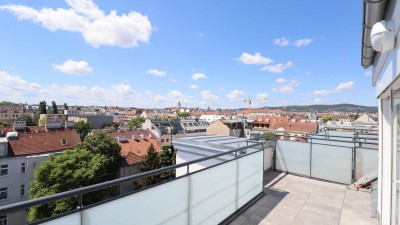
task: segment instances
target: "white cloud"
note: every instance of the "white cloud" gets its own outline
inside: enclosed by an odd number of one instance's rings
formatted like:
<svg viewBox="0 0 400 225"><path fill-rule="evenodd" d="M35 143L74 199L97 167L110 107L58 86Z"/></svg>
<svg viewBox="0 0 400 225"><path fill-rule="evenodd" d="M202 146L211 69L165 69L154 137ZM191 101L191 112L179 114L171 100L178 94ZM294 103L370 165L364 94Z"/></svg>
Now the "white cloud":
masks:
<svg viewBox="0 0 400 225"><path fill-rule="evenodd" d="M183 97L183 94L180 92L176 90L171 90L173 91L169 91L167 94L167 97L174 98L179 98Z"/></svg>
<svg viewBox="0 0 400 225"><path fill-rule="evenodd" d="M258 93L256 97L257 100L266 101L269 97L268 93L264 92L265 93Z"/></svg>
<svg viewBox="0 0 400 225"><path fill-rule="evenodd" d="M287 69L293 66L293 63L290 61L288 61L288 62L284 64L282 63L274 65L264 66L266 67L261 68L261 70L266 71L268 71L274 73L281 73Z"/></svg>
<svg viewBox="0 0 400 225"><path fill-rule="evenodd" d="M345 90L350 89L354 86L354 81L347 81L349 82L344 82L339 84L336 88L337 91L341 91Z"/></svg>
<svg viewBox="0 0 400 225"><path fill-rule="evenodd" d="M194 84L193 85L189 85L189 88L193 89L197 89L200 87L198 85Z"/></svg>
<svg viewBox="0 0 400 225"><path fill-rule="evenodd" d="M277 38L273 40L273 44L281 47L288 46L289 44L289 40L283 37L281 38Z"/></svg>
<svg viewBox="0 0 400 225"><path fill-rule="evenodd" d="M294 88L299 85L299 82L296 80L292 80L288 82L280 82L280 83L276 81L278 85L274 87L273 87L272 91L280 93L290 93L294 92Z"/></svg>
<svg viewBox="0 0 400 225"><path fill-rule="evenodd" d="M311 74L311 72L306 72L305 74L306 76L310 76Z"/></svg>
<svg viewBox="0 0 400 225"><path fill-rule="evenodd" d="M92 0L65 0L69 7L68 9L60 8L55 9L51 8L43 8L39 10L27 6L11 4L0 6L0 10L6 10L14 14L19 20L28 20L41 25L43 27L53 32L59 30L74 32L80 33L87 43L96 48L103 45L110 46L117 46L125 48L129 48L136 47L139 42L149 42L153 28L147 17L137 12L130 12L126 14L117 15L117 11L113 10L107 15L101 10L97 6Z"/></svg>
<svg viewBox="0 0 400 225"><path fill-rule="evenodd" d="M155 69L150 69L145 72L148 74L149 74L160 77L164 77L168 74L166 72Z"/></svg>
<svg viewBox="0 0 400 225"><path fill-rule="evenodd" d="M344 90L352 89L354 85L354 81L349 81L347 82L343 82L338 85L335 89L327 90L316 90L312 93L315 95L322 96L331 94L336 93L342 92Z"/></svg>
<svg viewBox="0 0 400 225"><path fill-rule="evenodd" d="M16 102L25 102L36 103L42 100L61 102L66 102L70 105L76 104L95 105L126 105L133 101L139 104L144 104L147 100L133 90L133 87L126 83L114 84L107 87L102 87L95 85L91 87L83 85L58 85L54 84L48 85L43 85L25 80L18 76L12 75L4 71L0 71L0 95L4 98Z"/></svg>
<svg viewBox="0 0 400 225"><path fill-rule="evenodd" d="M279 84L286 82L284 81L287 81L283 78L279 78L274 81Z"/></svg>
<svg viewBox="0 0 400 225"><path fill-rule="evenodd" d="M54 69L63 73L69 74L80 75L85 75L90 74L94 71L93 70L86 61L80 61L68 60L61 64L53 64L53 67Z"/></svg>
<svg viewBox="0 0 400 225"><path fill-rule="evenodd" d="M364 75L366 76L364 77L372 77L373 75L372 71L368 71L367 72L366 71Z"/></svg>
<svg viewBox="0 0 400 225"><path fill-rule="evenodd" d="M205 74L203 73L195 73L192 75L192 79L195 81L199 79L203 79L207 78Z"/></svg>
<svg viewBox="0 0 400 225"><path fill-rule="evenodd" d="M229 101L238 101L243 100L245 93L242 91L238 90L234 90L232 91L225 96L231 100Z"/></svg>
<svg viewBox="0 0 400 225"><path fill-rule="evenodd" d="M178 82L174 79L169 79L170 82L174 83Z"/></svg>
<svg viewBox="0 0 400 225"><path fill-rule="evenodd" d="M312 43L312 39L306 38L304 39L299 39L294 42L294 44L297 48L298 47L306 46Z"/></svg>
<svg viewBox="0 0 400 225"><path fill-rule="evenodd" d="M237 60L243 63L244 64L250 64L263 65L268 64L274 61L273 59L264 57L258 52L256 52L252 55L248 53L244 52Z"/></svg>
<svg viewBox="0 0 400 225"><path fill-rule="evenodd" d="M321 103L321 99L319 98L315 98L317 99L314 99L313 103L318 104L316 103Z"/></svg>
<svg viewBox="0 0 400 225"><path fill-rule="evenodd" d="M209 91L207 90L203 90L205 91L200 91L200 93L203 99L208 100L218 100L219 98L219 97L213 94Z"/></svg>
<svg viewBox="0 0 400 225"><path fill-rule="evenodd" d="M227 91L223 88L219 88L219 89L221 92L225 92Z"/></svg>

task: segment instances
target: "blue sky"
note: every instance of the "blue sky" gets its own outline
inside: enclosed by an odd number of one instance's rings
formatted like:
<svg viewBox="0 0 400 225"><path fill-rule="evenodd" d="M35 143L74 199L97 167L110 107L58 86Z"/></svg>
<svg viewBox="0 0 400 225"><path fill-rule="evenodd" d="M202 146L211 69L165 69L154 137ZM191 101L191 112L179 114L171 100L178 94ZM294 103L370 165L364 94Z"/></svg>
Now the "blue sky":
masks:
<svg viewBox="0 0 400 225"><path fill-rule="evenodd" d="M1 31L0 52L0 94L3 100L36 104L41 100L54 101L60 104L66 102L70 105L109 105L143 107L172 107L179 101L186 107L237 108L246 106L242 99L259 99L253 102L253 107L289 105L351 103L377 106L369 71L360 67L362 3L358 1L339 2L311 0L307 1L296 1L284 0L276 1L256 0L252 1L204 0L199 1L155 0L116 1L64 0L36 0L32 1L2 1L0 8L0 27Z"/></svg>

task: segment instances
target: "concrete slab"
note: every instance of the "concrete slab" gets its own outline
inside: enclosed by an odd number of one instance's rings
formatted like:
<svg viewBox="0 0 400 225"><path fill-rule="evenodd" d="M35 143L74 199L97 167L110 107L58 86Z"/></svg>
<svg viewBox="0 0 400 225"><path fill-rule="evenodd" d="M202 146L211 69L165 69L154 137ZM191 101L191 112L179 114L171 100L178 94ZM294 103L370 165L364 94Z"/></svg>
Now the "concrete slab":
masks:
<svg viewBox="0 0 400 225"><path fill-rule="evenodd" d="M256 224L261 225L312 225L329 224L352 225L356 224L365 225L377 224L377 220L371 217L370 194L366 192L347 190L345 185L310 179L303 177L271 171L264 174L264 191L265 195L252 206L233 221L231 225L252 225Z"/></svg>

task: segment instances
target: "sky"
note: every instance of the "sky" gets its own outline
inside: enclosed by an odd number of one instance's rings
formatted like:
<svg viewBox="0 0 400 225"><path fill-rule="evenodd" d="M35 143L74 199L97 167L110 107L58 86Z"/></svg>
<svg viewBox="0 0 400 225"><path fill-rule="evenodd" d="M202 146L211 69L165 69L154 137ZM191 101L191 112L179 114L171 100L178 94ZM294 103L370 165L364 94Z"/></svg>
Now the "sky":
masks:
<svg viewBox="0 0 400 225"><path fill-rule="evenodd" d="M59 104L123 106L154 108L175 107L180 100L182 107L240 108L249 107L244 99L253 99L251 107L349 103L376 106L377 102L371 82L371 71L361 68L362 2L358 1L339 2L314 0L304 1L280 0L273 1L267 0L190 0L186 1L166 0L47 0L21 1L0 1L0 101L35 104L45 99L49 103L54 100Z"/></svg>

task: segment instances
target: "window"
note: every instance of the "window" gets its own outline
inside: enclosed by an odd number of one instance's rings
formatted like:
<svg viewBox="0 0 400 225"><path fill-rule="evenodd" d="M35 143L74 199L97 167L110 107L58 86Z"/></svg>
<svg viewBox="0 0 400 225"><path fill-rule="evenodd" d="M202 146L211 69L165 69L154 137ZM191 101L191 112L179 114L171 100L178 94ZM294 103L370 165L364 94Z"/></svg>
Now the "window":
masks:
<svg viewBox="0 0 400 225"><path fill-rule="evenodd" d="M68 145L67 139L61 139L61 144L64 145Z"/></svg>
<svg viewBox="0 0 400 225"><path fill-rule="evenodd" d="M167 137L166 142L169 142L169 139Z"/></svg>
<svg viewBox="0 0 400 225"><path fill-rule="evenodd" d="M0 176L7 176L8 174L8 165L1 165L0 168Z"/></svg>
<svg viewBox="0 0 400 225"><path fill-rule="evenodd" d="M7 215L2 215L4 216L0 216L0 225L7 225Z"/></svg>
<svg viewBox="0 0 400 225"><path fill-rule="evenodd" d="M25 186L26 185L22 184L20 190L20 196L25 196Z"/></svg>
<svg viewBox="0 0 400 225"><path fill-rule="evenodd" d="M24 162L22 163L21 164L21 173L25 173L26 171L26 163Z"/></svg>
<svg viewBox="0 0 400 225"><path fill-rule="evenodd" d="M7 199L8 195L8 188L6 187L4 188L0 188L0 200L2 200Z"/></svg>

